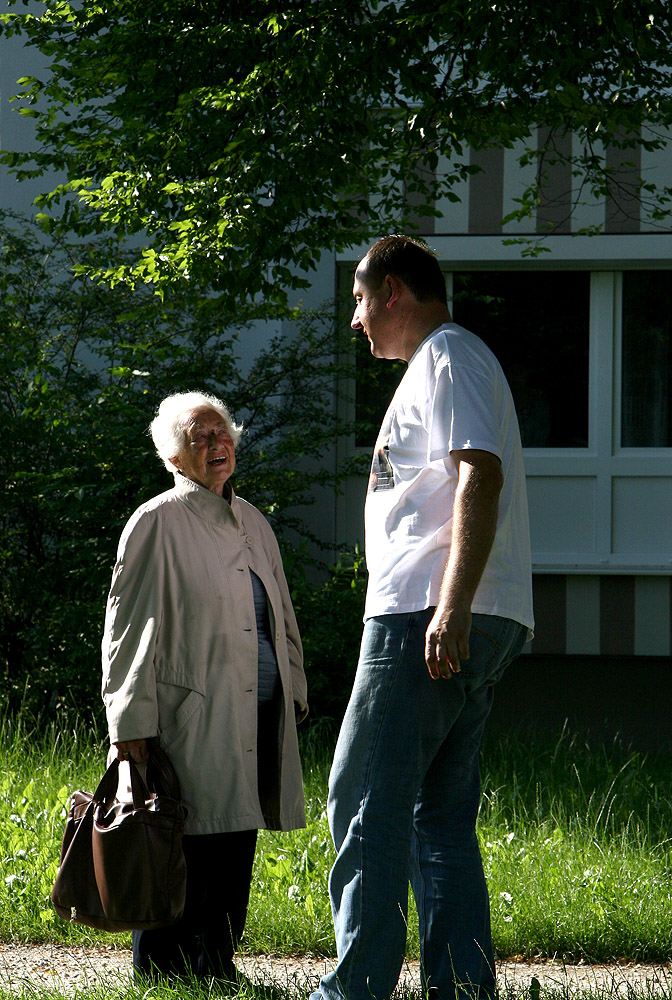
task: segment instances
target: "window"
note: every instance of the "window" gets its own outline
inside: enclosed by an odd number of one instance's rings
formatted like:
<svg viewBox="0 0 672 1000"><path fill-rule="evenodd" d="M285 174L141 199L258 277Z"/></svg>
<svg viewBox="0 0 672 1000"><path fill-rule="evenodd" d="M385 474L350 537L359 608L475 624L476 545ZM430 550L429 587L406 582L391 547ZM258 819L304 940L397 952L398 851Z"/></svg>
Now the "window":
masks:
<svg viewBox="0 0 672 1000"><path fill-rule="evenodd" d="M589 272L567 272L515 271L477 272L453 272L453 314L455 321L476 333L489 345L501 363L511 387L519 417L523 446L537 448L588 447L588 381L590 276ZM356 447L372 447L389 402L405 369L404 363L381 362L371 358L368 342L360 336L355 342L357 374L356 397Z"/></svg>
<svg viewBox="0 0 672 1000"><path fill-rule="evenodd" d="M477 272L453 273L453 313L455 321L480 336L498 357L510 384L519 418L523 446L530 448L587 448L588 442L590 273L582 271L567 272L515 271Z"/></svg>
<svg viewBox="0 0 672 1000"><path fill-rule="evenodd" d="M452 311L455 321L477 334L490 346L501 363L510 384L519 417L523 447L539 449L587 449L591 390L589 367L591 277L589 271L496 271L457 271L448 275L448 287L452 289ZM620 416L620 443L623 448L672 448L672 281L669 271L636 271L622 273ZM372 358L365 338L355 339L357 374L356 395L357 447L371 447L387 407L406 366L402 363L379 362ZM603 376L597 371L592 373L593 382ZM598 296L593 304L601 307L602 299Z"/></svg>
<svg viewBox="0 0 672 1000"><path fill-rule="evenodd" d="M447 285L454 319L484 339L498 357L510 383L520 420L525 457L534 569L537 573L669 575L672 565L672 538L669 527L672 493L670 454L672 447L672 275L670 270L624 270L622 266L611 269L553 271L500 269L447 272ZM384 411L406 366L373 360L362 337L357 358L357 379L349 387L361 425L356 445L369 453ZM354 537L361 537L361 525L352 512L362 500L360 483L343 500L343 523ZM343 317L352 315L349 302Z"/></svg>
<svg viewBox="0 0 672 1000"><path fill-rule="evenodd" d="M672 447L672 283L669 271L630 271L623 273L622 312L621 444L623 448Z"/></svg>

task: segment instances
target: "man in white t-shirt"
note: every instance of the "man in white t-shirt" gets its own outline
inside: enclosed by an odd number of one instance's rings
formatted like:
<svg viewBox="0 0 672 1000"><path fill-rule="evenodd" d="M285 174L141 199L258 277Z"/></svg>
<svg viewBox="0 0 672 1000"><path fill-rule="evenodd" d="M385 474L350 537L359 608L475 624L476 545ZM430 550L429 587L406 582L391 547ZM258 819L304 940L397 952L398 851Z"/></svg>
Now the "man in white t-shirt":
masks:
<svg viewBox="0 0 672 1000"><path fill-rule="evenodd" d="M496 681L520 652L533 626L529 535L525 481L518 424L508 384L494 355L479 338L451 322L444 281L436 257L419 240L391 235L375 243L357 267L353 289L356 306L351 326L368 337L374 357L405 360L409 365L389 407L376 444L365 509L368 582L363 640L356 679L339 737L331 773L328 813L337 854L329 885L338 951L337 969L323 977L313 1000L387 1000L396 986L404 957L409 881L418 907L423 981L435 1000L475 997L489 1000L496 992L487 890L475 830L480 797L478 752Z"/></svg>

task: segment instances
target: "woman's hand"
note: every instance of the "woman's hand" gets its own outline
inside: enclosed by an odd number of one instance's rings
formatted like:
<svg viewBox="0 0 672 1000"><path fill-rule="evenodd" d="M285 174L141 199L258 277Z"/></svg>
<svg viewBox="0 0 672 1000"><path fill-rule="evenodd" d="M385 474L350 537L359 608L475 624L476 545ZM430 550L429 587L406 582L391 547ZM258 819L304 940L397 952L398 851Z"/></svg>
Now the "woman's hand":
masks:
<svg viewBox="0 0 672 1000"><path fill-rule="evenodd" d="M137 764L142 764L146 762L149 755L147 737L141 739L122 741L113 745L116 747L118 760L127 760L132 759Z"/></svg>

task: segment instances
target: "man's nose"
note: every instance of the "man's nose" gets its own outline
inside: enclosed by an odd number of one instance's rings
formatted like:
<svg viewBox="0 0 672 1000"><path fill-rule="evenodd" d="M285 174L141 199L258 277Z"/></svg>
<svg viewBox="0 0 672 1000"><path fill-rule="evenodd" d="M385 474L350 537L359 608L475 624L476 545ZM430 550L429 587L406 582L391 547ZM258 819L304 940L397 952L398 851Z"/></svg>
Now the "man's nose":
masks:
<svg viewBox="0 0 672 1000"><path fill-rule="evenodd" d="M355 308L351 322L351 328L357 330L362 329L362 324L358 317L358 308Z"/></svg>

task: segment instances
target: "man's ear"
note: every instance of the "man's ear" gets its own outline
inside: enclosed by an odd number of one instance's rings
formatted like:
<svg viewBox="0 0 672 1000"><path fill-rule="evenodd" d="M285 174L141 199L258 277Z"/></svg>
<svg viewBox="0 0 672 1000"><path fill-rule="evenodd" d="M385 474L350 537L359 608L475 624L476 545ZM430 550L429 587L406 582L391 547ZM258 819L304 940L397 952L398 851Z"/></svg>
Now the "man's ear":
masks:
<svg viewBox="0 0 672 1000"><path fill-rule="evenodd" d="M401 293L401 282L395 275L389 274L385 277L384 281L387 291L386 308L391 308L399 298Z"/></svg>

